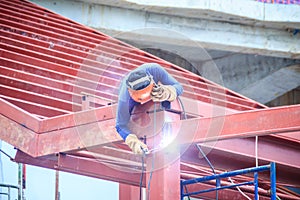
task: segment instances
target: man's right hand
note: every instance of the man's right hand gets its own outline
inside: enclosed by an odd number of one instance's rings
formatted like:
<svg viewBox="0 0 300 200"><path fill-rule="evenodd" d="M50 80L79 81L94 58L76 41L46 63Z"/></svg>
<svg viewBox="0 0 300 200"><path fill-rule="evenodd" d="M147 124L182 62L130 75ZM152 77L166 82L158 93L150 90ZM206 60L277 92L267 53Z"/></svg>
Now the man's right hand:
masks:
<svg viewBox="0 0 300 200"><path fill-rule="evenodd" d="M147 152L148 150L148 148L146 144L145 144L137 138L137 136L133 134L130 134L126 137L125 142L127 144L134 154L143 154L143 152Z"/></svg>

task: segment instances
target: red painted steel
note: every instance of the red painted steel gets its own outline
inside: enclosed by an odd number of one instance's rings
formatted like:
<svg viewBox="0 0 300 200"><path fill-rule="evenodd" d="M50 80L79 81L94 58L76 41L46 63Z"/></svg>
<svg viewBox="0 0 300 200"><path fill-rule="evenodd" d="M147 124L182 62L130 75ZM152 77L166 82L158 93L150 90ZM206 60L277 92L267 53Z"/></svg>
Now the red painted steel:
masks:
<svg viewBox="0 0 300 200"><path fill-rule="evenodd" d="M147 157L147 162L146 187L147 199L161 199L168 200L179 199L180 195L180 180L180 159L179 152L166 152L162 151L155 154L151 158L151 156Z"/></svg>
<svg viewBox="0 0 300 200"><path fill-rule="evenodd" d="M13 0L0 0L0 81L1 131L0 138L18 148L16 160L33 165L75 173L137 186L139 185L141 162L140 157L132 155L127 146L122 143L114 128L118 87L123 76L141 64L147 62L157 62L182 83L185 91L182 100L189 119L159 124L164 127L170 125L177 128L178 139L179 143L192 145L196 142L220 140L212 148L205 144L207 150L211 149L208 155L220 172L254 165L254 141L252 137L258 135L270 135L259 138L259 163L276 161L278 168L278 186L288 185L299 186L299 182L294 178L298 176L300 163L296 158L299 154L300 105L271 109L179 67L104 34L79 24L27 1ZM210 174L210 170L204 160L199 158L196 148L183 146L180 157L184 162L176 162L171 173L175 174L176 181L172 184L165 169L153 179L152 187L156 190L151 195L155 198L162 194L166 200L169 193L163 188L159 188L159 176L164 177L162 186L171 185L178 187L175 183L181 178ZM232 189L220 193L220 199L233 198L241 195ZM295 198L292 194L278 192L279 196L289 199ZM267 177L262 175L261 182L268 187ZM134 173L126 174L121 171L136 169ZM194 186L198 188L211 187L207 184ZM162 118L171 113L159 113ZM266 197L265 191L260 191L262 198ZM185 162L198 168L186 167ZM222 162L228 159L234 160L237 162ZM178 197L178 189L172 198ZM89 102L82 101L84 95ZM200 196L207 199L212 196ZM145 180L142 187L147 187ZM147 170L151 169L148 163ZM177 105L177 110L182 110ZM181 171L177 168L181 165Z"/></svg>
<svg viewBox="0 0 300 200"><path fill-rule="evenodd" d="M139 187L129 185L125 184L120 184L119 187L119 200L126 200L139 199L140 195L140 191Z"/></svg>
<svg viewBox="0 0 300 200"><path fill-rule="evenodd" d="M260 136L272 134L278 134L288 132L296 132L300 131L300 105L294 105L292 106L280 107L243 112L223 116L219 116L207 118L197 118L180 121L180 129L178 133L178 140L182 143L189 143L192 141L196 142L215 141L226 139ZM211 128L214 128L213 133L211 133ZM174 124L179 122L169 122Z"/></svg>

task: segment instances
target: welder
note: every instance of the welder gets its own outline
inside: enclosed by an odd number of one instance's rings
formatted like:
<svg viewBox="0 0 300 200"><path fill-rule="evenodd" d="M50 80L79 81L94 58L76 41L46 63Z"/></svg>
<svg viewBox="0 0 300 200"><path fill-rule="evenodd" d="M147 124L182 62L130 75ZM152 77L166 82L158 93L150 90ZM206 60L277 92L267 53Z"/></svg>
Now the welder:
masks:
<svg viewBox="0 0 300 200"><path fill-rule="evenodd" d="M119 89L119 95L117 112L116 121L116 129L119 134L134 154L141 154L146 151L148 151L148 148L146 144L138 138L136 134L131 131L128 126L131 116L134 107L140 104L144 104L150 101L156 102L160 102L164 108L170 108L170 102L174 101L177 97L183 93L183 89L181 84L164 69L163 67L156 63L145 63L140 66L132 71L123 79Z"/></svg>

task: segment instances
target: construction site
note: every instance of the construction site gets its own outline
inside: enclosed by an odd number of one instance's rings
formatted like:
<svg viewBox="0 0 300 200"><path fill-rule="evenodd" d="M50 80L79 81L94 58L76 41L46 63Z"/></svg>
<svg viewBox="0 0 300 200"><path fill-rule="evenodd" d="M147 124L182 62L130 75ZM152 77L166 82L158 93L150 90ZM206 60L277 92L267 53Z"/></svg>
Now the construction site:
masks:
<svg viewBox="0 0 300 200"><path fill-rule="evenodd" d="M127 0L0 0L0 77L0 200L72 200L76 199L147 200L168 200L213 199L222 200L245 199L300 200L300 1L294 0L167 1ZM136 102L127 124L132 134L136 135L141 145L136 153L118 127L122 99L120 89L128 75L145 63L156 63L182 86L184 92L176 94L174 99L157 101ZM72 193L81 193L74 185L79 186L81 191L89 189L72 175L113 184L106 188L93 181L93 191L88 191L89 197L65 197L62 173L70 174L68 185L73 188ZM39 168L51 172L51 188L44 193L42 198L33 195L46 180L41 177L32 185L34 174ZM106 195L93 195L96 189ZM3 146L8 146L14 153L9 152ZM136 101L128 89L131 100ZM151 82L156 78L149 75ZM109 187L114 187L111 193Z"/></svg>

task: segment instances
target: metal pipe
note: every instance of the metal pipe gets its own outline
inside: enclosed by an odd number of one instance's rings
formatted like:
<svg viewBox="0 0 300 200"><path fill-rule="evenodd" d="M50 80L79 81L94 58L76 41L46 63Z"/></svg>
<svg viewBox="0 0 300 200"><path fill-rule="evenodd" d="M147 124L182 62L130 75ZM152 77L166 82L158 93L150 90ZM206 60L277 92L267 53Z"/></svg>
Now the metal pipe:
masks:
<svg viewBox="0 0 300 200"><path fill-rule="evenodd" d="M255 200L258 200L259 199L258 194L258 174L256 171L254 174L254 194Z"/></svg>
<svg viewBox="0 0 300 200"><path fill-rule="evenodd" d="M276 165L273 161L270 165L271 169L270 167L270 171L271 187L271 200L276 200Z"/></svg>
<svg viewBox="0 0 300 200"><path fill-rule="evenodd" d="M56 170L55 177L55 200L60 200L59 184L59 170Z"/></svg>
<svg viewBox="0 0 300 200"><path fill-rule="evenodd" d="M11 188L16 189L19 191L20 189L18 186L6 184L1 184L0 182L0 187L6 187L7 189L7 193L2 193L1 191L0 195L7 195L7 199L10 200L11 198L10 191L11 193Z"/></svg>
<svg viewBox="0 0 300 200"><path fill-rule="evenodd" d="M8 187L8 200L10 200L10 187Z"/></svg>
<svg viewBox="0 0 300 200"><path fill-rule="evenodd" d="M184 200L184 195L185 197L184 192L184 188L183 190L184 186L182 179L180 182L180 186L181 198L179 199Z"/></svg>
<svg viewBox="0 0 300 200"><path fill-rule="evenodd" d="M22 200L22 191L21 193L22 187L22 171L23 173L22 164L20 163L18 163L18 200Z"/></svg>

